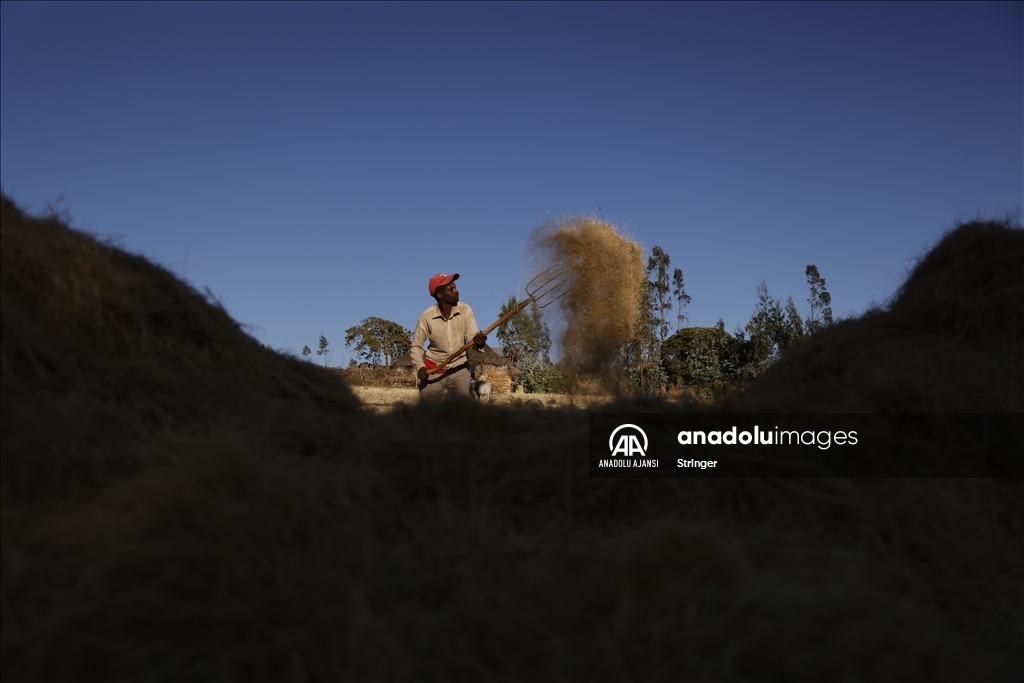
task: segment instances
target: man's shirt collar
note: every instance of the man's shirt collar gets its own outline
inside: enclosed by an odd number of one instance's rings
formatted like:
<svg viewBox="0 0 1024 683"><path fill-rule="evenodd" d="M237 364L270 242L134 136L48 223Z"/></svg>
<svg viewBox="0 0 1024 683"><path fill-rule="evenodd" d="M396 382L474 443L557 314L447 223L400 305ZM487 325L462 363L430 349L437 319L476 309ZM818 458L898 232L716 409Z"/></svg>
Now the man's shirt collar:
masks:
<svg viewBox="0 0 1024 683"><path fill-rule="evenodd" d="M453 305L451 311L451 316L447 319L450 320L461 313L458 309L461 303L462 302ZM435 311L434 318L439 318L444 319L443 314L438 303L435 306Z"/></svg>

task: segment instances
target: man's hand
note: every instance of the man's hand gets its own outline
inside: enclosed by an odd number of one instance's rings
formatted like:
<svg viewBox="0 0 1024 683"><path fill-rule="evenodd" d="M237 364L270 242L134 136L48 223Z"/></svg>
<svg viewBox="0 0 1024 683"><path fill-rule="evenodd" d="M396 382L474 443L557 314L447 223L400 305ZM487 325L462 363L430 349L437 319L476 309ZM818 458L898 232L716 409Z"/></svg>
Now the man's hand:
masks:
<svg viewBox="0 0 1024 683"><path fill-rule="evenodd" d="M483 332L479 332L474 336L473 341L475 345L478 349L482 349L486 345L487 336Z"/></svg>
<svg viewBox="0 0 1024 683"><path fill-rule="evenodd" d="M420 382L426 381L428 379L429 375L428 371L426 367L420 367L417 373L417 377Z"/></svg>

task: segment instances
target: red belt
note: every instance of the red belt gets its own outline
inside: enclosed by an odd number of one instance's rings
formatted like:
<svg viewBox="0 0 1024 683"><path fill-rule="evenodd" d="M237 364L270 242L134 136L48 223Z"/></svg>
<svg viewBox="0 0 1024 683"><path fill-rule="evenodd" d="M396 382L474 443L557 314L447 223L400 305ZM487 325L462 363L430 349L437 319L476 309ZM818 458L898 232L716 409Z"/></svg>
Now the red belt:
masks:
<svg viewBox="0 0 1024 683"><path fill-rule="evenodd" d="M424 363L425 367L429 370L433 370L440 365L436 363L427 358L424 358ZM466 364L464 362L463 364L455 367L450 366L446 366L443 371L444 372L460 369Z"/></svg>

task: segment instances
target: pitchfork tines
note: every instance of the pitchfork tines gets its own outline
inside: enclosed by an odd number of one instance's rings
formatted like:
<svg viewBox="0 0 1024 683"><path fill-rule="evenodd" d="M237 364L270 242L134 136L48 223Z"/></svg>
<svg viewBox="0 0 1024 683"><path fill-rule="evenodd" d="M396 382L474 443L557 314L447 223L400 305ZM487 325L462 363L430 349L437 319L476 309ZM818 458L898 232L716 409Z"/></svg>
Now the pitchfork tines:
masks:
<svg viewBox="0 0 1024 683"><path fill-rule="evenodd" d="M568 280L559 266L551 266L537 275L527 283L525 287L528 298L520 302L484 331L485 335L489 334L496 328L532 303L536 303L539 308L543 308L566 294L568 290Z"/></svg>
<svg viewBox="0 0 1024 683"><path fill-rule="evenodd" d="M532 302L537 302L539 308L544 308L563 296L568 290L568 281L563 270L556 265L548 268L538 274L524 286L529 297L522 303L524 307Z"/></svg>

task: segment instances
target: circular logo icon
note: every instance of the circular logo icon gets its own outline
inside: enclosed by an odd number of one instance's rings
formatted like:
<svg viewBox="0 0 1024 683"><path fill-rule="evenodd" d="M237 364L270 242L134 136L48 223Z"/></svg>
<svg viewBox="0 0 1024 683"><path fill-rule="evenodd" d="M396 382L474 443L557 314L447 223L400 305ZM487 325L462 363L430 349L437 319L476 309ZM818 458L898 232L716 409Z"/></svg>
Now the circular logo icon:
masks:
<svg viewBox="0 0 1024 683"><path fill-rule="evenodd" d="M645 457L648 446L648 439L646 433L638 426L631 424L624 424L614 429L609 438L609 449L612 456L619 455ZM642 438L642 446L638 436Z"/></svg>

